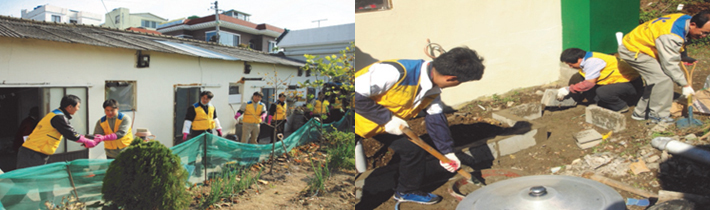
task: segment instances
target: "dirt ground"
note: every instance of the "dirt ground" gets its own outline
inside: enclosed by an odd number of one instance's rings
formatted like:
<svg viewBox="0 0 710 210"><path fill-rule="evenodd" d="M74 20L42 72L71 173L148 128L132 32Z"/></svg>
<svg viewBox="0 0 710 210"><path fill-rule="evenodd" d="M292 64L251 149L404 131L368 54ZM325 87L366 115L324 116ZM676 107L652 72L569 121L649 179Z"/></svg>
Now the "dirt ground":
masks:
<svg viewBox="0 0 710 210"><path fill-rule="evenodd" d="M710 141L706 139L692 139L686 135L693 134L699 138L708 131L702 128L710 124L709 116L695 113L695 117L703 122L703 126L679 129L673 124L663 131L652 131L657 124L650 124L645 121L637 121L630 118L631 112L624 113L626 120L626 130L615 132L601 144L589 149L583 150L576 145L573 135L583 130L593 129L605 135L610 131L585 122L585 109L587 105L583 103L572 108L566 109L546 108L541 117L531 122L547 126L548 136L546 140L538 140L537 145L507 156L496 159L488 169L516 169L530 175L562 174L576 176L580 176L583 171L575 171L573 162L581 160L590 155L610 154L621 159L623 165L655 155L663 157L662 152L650 146L651 139L658 136L673 136L686 143L710 150ZM491 120L482 121L478 119L490 119L493 111L528 103L540 103L544 89L562 87L555 83L511 91L505 94L486 97L473 100L452 113L448 113L449 125L455 142L463 141L472 142L499 134L508 128ZM650 172L635 174L630 171L604 173L605 176L630 185L636 188L656 193L660 190L666 190L703 195L710 195L710 166L679 156L671 155L667 160L658 162L657 167L650 167ZM376 168L388 164L396 163L396 159L390 163L393 153L375 140L368 139L364 141L369 168ZM691 56L699 60L693 76L693 89L701 90L710 71L708 48L690 49ZM446 190L452 181L437 188L433 193L444 196L444 201L434 205L425 205L405 203L399 207L403 209L455 209L458 203ZM424 139L428 138L422 117L407 121L412 129ZM376 209L394 209L395 203L392 198L380 204ZM638 195L617 189L624 199L629 198L643 199ZM676 98L680 95L680 88L675 86ZM628 209L645 209L645 207L628 206ZM556 167L562 167L555 174L550 170ZM488 184L498 180L485 180ZM636 104L631 104L631 111ZM682 97L679 101L686 101ZM676 120L683 117L675 117Z"/></svg>
<svg viewBox="0 0 710 210"><path fill-rule="evenodd" d="M332 170L331 175L325 183L326 191L315 196L306 192L309 180L314 179L314 172L311 166L311 160L322 161L325 157L317 142L295 148L296 152L291 152L292 156L288 162L284 155L276 160L271 172L271 161L251 167L253 176L261 167L262 173L258 180L265 181L254 185L249 189L235 196L230 200L225 198L207 209L334 209L353 209L356 202L354 191L354 181L356 173L354 170ZM191 190L197 192L209 192L210 185ZM202 209L195 206L195 200L191 209Z"/></svg>

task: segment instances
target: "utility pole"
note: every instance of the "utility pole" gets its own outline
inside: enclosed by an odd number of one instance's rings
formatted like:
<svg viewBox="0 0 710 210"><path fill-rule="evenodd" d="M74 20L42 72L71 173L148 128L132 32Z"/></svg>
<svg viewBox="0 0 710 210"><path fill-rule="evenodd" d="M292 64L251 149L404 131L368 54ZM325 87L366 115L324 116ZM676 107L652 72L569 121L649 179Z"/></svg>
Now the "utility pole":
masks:
<svg viewBox="0 0 710 210"><path fill-rule="evenodd" d="M215 6L213 6L209 9L214 9L215 11L216 30L216 35L215 33L216 39L216 43L219 43L220 37L220 29L219 24L220 26L219 17L219 12L220 10L218 8L218 1L213 2L215 3L211 3Z"/></svg>
<svg viewBox="0 0 710 210"><path fill-rule="evenodd" d="M318 19L320 20L315 20L311 22L318 22L318 27L320 27L320 22L323 21L327 21L327 19Z"/></svg>

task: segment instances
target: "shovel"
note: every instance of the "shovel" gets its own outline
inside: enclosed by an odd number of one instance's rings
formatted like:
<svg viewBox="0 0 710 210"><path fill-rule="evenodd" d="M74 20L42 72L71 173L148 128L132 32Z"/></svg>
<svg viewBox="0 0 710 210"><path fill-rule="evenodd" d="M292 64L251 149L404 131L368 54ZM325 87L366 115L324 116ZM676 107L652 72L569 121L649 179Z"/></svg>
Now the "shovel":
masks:
<svg viewBox="0 0 710 210"><path fill-rule="evenodd" d="M417 145L441 161L445 163L449 163L451 161L450 160L419 138L412 130L407 127L402 126L400 128L403 132L405 134L408 136L411 142ZM458 170L457 172L465 178L469 183L482 184L476 177L476 179L472 179L472 175L468 172L463 170Z"/></svg>
<svg viewBox="0 0 710 210"><path fill-rule="evenodd" d="M693 126L698 126L703 125L701 121L693 118L692 96L693 95L690 95L686 98L688 98L688 118L684 118L680 119L676 122L676 127L681 128L685 128ZM689 86L690 85L692 85L692 76L696 65L694 63L692 70L689 72L683 63L681 65L686 74Z"/></svg>

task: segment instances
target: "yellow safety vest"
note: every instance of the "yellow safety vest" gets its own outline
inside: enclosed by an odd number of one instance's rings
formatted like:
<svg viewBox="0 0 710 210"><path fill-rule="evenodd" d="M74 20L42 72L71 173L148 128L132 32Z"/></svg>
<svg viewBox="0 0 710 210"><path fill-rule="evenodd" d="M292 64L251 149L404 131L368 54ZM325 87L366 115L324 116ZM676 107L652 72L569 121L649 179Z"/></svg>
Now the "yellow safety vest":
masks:
<svg viewBox="0 0 710 210"><path fill-rule="evenodd" d="M276 112L274 115L273 119L276 120L282 120L286 119L286 115L287 105L284 101L284 103L283 105L279 105L277 101L276 103Z"/></svg>
<svg viewBox="0 0 710 210"><path fill-rule="evenodd" d="M332 107L335 109L341 109L342 107L342 103L340 99L336 97L334 101L334 103Z"/></svg>
<svg viewBox="0 0 710 210"><path fill-rule="evenodd" d="M414 117L423 109L429 106L433 100L437 98L438 94L428 96L416 107L414 107L414 101L417 91L420 86L420 73L424 60L391 60L378 62L379 63L392 65L400 71L400 78L396 84L384 94L377 96L370 96L377 104L381 105L391 111L393 115L403 119L408 120ZM355 115L355 130L356 134L365 138L369 138L379 134L385 133L384 125L380 125L362 116L356 112ZM356 77L368 72L371 65L356 72Z"/></svg>
<svg viewBox="0 0 710 210"><path fill-rule="evenodd" d="M262 122L261 117L262 112L264 105L263 103L259 102L258 103L256 107L254 107L253 102L249 101L246 105L244 113L243 122L246 123L254 123L258 124Z"/></svg>
<svg viewBox="0 0 710 210"><path fill-rule="evenodd" d="M53 155L61 142L62 138L63 138L62 134L51 125L51 120L54 116L59 115L65 115L60 109L55 109L42 118L31 134L28 137L22 146L32 150L38 152L48 155Z"/></svg>
<svg viewBox="0 0 710 210"><path fill-rule="evenodd" d="M316 114L324 114L328 112L327 105L328 107L330 105L329 101L326 100L322 101L316 100L315 103L313 113Z"/></svg>
<svg viewBox="0 0 710 210"><path fill-rule="evenodd" d="M629 82L635 79L639 76L638 72L632 69L628 68L619 68L618 63L618 58L614 56L602 53L592 52L587 52L584 58L585 60L589 58L597 58L601 59L606 62L606 66L601 70L600 75L596 82L597 85L603 85L620 83ZM579 69L579 73L584 77L586 77L582 69Z"/></svg>
<svg viewBox="0 0 710 210"><path fill-rule="evenodd" d="M196 114L192 124L192 130L210 130L215 128L214 113L214 108L210 103L208 106L208 110L206 111L203 109L199 102L193 105Z"/></svg>
<svg viewBox="0 0 710 210"><path fill-rule="evenodd" d="M129 128L126 134L121 138L116 140L108 141L104 141L105 147L107 149L121 149L127 147L133 140L132 128ZM113 129L111 129L106 116L102 117L100 120L100 124L103 130L104 135L108 135L114 133L118 130L124 118L124 114L119 112L116 118L115 124Z"/></svg>
<svg viewBox="0 0 710 210"><path fill-rule="evenodd" d="M656 58L658 53L656 47L655 40L662 35L673 34L685 40L687 32L685 27L688 20L692 18L691 16L679 13L663 16L653 20L650 20L638 26L628 34L624 36L622 43L630 52L643 53ZM680 51L683 51L682 46Z"/></svg>

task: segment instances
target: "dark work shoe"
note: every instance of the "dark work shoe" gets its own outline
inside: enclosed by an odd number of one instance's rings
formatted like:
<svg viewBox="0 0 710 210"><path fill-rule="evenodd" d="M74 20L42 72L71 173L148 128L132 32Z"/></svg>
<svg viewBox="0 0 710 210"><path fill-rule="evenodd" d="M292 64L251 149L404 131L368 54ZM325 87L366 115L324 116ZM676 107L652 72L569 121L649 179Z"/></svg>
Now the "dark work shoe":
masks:
<svg viewBox="0 0 710 210"><path fill-rule="evenodd" d="M395 192L394 196L393 197L396 201L401 202L413 202L423 204L429 204L429 205L438 203L442 200L441 196L430 193L417 192L409 193L405 193Z"/></svg>
<svg viewBox="0 0 710 210"><path fill-rule="evenodd" d="M625 113L629 111L629 107L627 106L626 106L620 110L616 111L620 113Z"/></svg>

